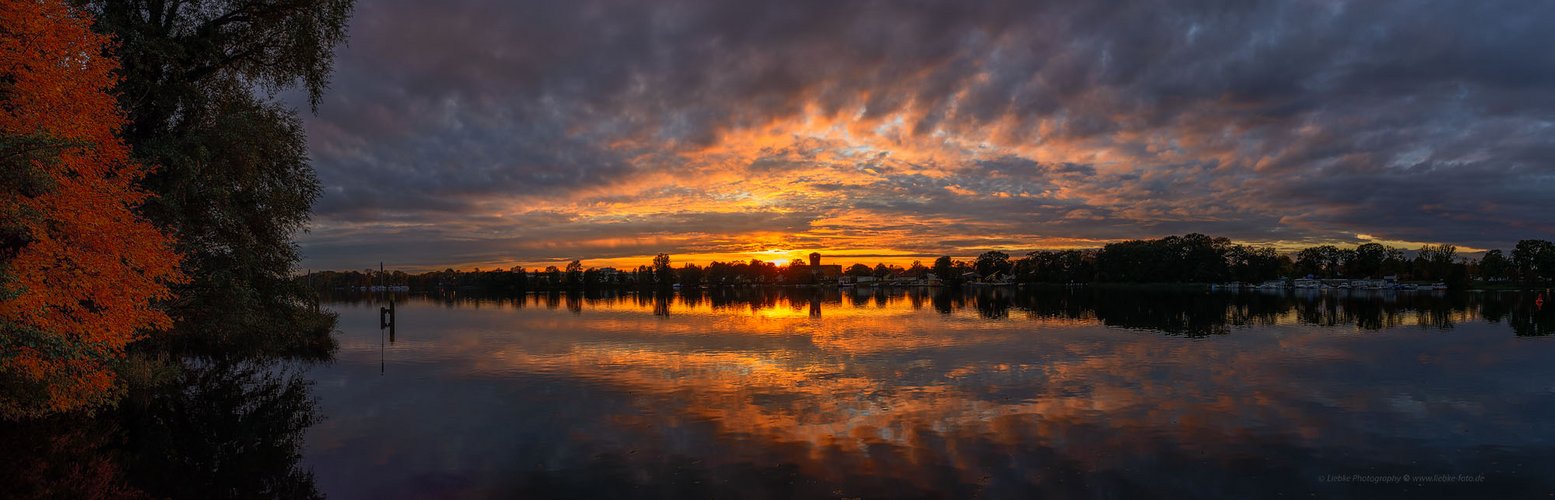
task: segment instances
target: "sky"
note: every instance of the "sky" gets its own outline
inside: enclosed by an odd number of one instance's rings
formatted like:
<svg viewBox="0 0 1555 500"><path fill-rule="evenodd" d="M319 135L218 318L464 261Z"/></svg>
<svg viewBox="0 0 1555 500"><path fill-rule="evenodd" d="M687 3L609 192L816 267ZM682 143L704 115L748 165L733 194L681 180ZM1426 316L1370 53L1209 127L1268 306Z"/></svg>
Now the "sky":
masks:
<svg viewBox="0 0 1555 500"><path fill-rule="evenodd" d="M360 269L384 264L406 270L530 267L580 259L590 266L646 264L654 253L670 253L676 263L758 259L785 262L818 249L833 263L930 261L935 256L1101 246L1104 242L1196 232L1282 248L1377 241L1407 248L1445 241L1468 251L1509 247L1521 238L1555 239L1555 10L1553 2L1311 1L1053 2L781 1L640 1L376 0L357 2L348 45L338 48L331 86L314 113L301 107L312 161L324 186L310 230L298 239L306 269Z"/></svg>

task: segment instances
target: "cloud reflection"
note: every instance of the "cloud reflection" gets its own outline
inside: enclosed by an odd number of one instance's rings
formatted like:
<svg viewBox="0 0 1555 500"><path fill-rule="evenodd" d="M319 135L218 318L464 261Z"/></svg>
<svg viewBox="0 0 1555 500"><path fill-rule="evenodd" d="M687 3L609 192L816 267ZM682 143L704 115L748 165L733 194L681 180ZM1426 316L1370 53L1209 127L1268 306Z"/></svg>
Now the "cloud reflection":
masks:
<svg viewBox="0 0 1555 500"><path fill-rule="evenodd" d="M806 297L678 298L663 316L652 299L531 296L520 301L459 301L453 310L415 301L402 305L401 343L390 349L390 392L370 390L369 408L456 413L470 418L455 429L410 430L413 439L431 439L517 470L533 469L512 454L538 453L547 474L501 487L533 492L600 473L600 481L662 488L672 474L705 474L707 492L743 486L719 481L768 480L781 469L806 482L796 490L825 495L895 494L1072 494L1104 484L1142 494L1217 495L1287 484L1295 491L1323 491L1298 469L1389 467L1410 460L1442 467L1463 452L1484 459L1514 450L1553 449L1555 442L1527 431L1555 413L1540 379L1551 344L1511 334L1476 315L1484 304L1429 297L1343 300L1249 297L1212 299L1227 327L1204 337L1145 329L1154 316L1110 313L1082 296L1004 297L1008 314L988 315L977 305L994 297L966 296L946 314L933 307L935 296L823 296L821 318L811 318ZM334 408L351 416L349 423L318 429L310 440L350 442L379 432L373 410ZM1352 312L1350 327L1316 325L1301 309L1379 311L1391 327L1369 331ZM348 366L379 355L376 337L347 332L340 359ZM328 447L313 454L316 467L352 469L349 447ZM410 468L416 446L390 446L380 461ZM517 448L460 445L470 431ZM1132 312L1157 297L1146 294L1113 300ZM330 372L321 373L321 398L331 407ZM1526 485L1529 477L1505 471L1503 485ZM1034 306L1070 301L1072 314ZM521 436L559 434L542 445ZM415 405L430 397L442 402L434 408ZM344 308L347 325L358 311Z"/></svg>

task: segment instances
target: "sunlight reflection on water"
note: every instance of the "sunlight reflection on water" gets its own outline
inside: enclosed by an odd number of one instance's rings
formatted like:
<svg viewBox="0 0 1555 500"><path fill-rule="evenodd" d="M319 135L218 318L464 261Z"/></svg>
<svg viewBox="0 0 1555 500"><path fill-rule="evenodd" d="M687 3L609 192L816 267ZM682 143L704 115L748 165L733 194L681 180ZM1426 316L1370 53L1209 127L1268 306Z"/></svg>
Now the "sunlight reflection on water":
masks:
<svg viewBox="0 0 1555 500"><path fill-rule="evenodd" d="M310 371L326 421L310 430L305 458L324 492L342 497L471 495L792 496L1263 496L1271 492L1411 496L1439 494L1545 494L1555 437L1541 428L1555 415L1554 352L1549 311L1530 311L1520 296L1308 296L1095 290L843 293L791 291L665 297L536 295L504 300L402 297L395 342L386 346L371 301L337 302L342 331L337 361ZM1416 487L1317 481L1319 474L1385 473L1485 473L1486 483Z"/></svg>

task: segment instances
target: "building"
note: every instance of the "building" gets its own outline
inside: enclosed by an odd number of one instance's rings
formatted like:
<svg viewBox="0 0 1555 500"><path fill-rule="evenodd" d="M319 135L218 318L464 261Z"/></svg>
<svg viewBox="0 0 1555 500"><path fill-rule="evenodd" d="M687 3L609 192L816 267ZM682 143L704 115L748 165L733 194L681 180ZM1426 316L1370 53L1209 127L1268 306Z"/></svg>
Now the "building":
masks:
<svg viewBox="0 0 1555 500"><path fill-rule="evenodd" d="M794 266L793 272L800 274L808 273L815 282L836 281L842 276L843 271L841 265L825 265L821 264L821 254L814 252L809 255L809 264L801 266Z"/></svg>

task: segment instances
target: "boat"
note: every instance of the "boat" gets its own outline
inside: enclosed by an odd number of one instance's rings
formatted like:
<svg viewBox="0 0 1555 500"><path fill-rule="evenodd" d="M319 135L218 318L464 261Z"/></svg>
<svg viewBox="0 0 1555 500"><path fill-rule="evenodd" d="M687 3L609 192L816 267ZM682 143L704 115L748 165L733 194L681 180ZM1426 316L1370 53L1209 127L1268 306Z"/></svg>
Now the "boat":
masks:
<svg viewBox="0 0 1555 500"><path fill-rule="evenodd" d="M1221 284L1211 284L1211 289L1218 290L1238 290L1249 287L1249 286L1237 281Z"/></svg>
<svg viewBox="0 0 1555 500"><path fill-rule="evenodd" d="M1351 281L1351 287L1354 289L1377 290L1392 288L1387 286L1387 282L1383 280L1369 279L1359 279Z"/></svg>

